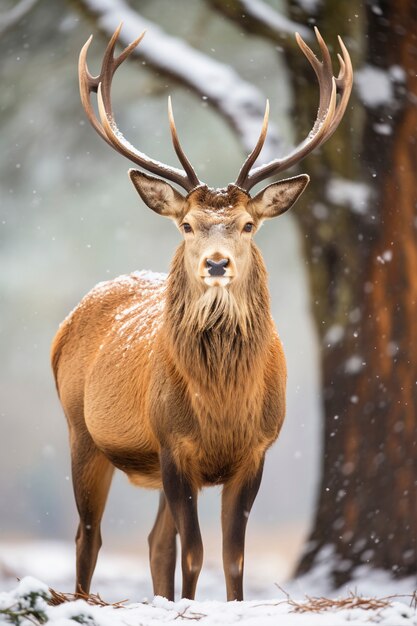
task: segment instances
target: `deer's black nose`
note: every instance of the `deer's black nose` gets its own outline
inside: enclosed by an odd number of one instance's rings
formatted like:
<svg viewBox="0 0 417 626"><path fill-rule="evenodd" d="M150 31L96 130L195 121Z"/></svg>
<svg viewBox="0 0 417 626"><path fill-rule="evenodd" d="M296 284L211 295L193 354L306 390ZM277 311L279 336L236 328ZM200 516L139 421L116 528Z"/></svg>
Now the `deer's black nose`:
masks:
<svg viewBox="0 0 417 626"><path fill-rule="evenodd" d="M206 265L209 269L208 268L208 272L210 276L223 276L226 272L225 268L229 263L229 259L222 259L217 262L210 259L206 259Z"/></svg>

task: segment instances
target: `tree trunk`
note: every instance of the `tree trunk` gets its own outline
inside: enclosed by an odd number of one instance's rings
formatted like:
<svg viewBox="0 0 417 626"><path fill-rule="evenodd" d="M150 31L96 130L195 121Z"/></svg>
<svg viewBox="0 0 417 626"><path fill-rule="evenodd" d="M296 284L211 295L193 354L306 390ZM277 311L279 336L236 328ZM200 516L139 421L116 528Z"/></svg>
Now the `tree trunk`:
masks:
<svg viewBox="0 0 417 626"><path fill-rule="evenodd" d="M313 529L296 572L302 575L317 564L325 562L335 587L350 580L356 567L365 564L390 571L397 577L416 573L417 508L416 503L417 465L417 216L417 0L391 0L366 8L359 2L339 3L328 0L320 4L317 22L327 42L340 32L351 50L358 79L360 101L354 97L342 125L317 156L311 157L306 167L312 179L305 209L296 213L303 235L312 293L313 311L322 347L324 434L321 481ZM298 68L294 82L295 103L310 107L309 114L314 120L316 91L311 74L306 75L306 63L289 51L290 66ZM304 17L296 4L291 4L291 17L302 22ZM368 70L358 71L362 41Z"/></svg>

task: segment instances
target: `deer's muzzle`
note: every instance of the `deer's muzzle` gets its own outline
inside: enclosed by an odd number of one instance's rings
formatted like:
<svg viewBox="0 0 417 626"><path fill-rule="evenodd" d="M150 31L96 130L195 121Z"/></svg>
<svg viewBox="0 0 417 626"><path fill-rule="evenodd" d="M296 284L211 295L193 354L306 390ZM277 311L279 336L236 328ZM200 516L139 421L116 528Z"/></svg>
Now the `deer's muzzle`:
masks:
<svg viewBox="0 0 417 626"><path fill-rule="evenodd" d="M211 276L224 276L226 272L226 268L229 263L229 259L224 258L217 262L211 259L206 259L206 265L208 269L208 274Z"/></svg>

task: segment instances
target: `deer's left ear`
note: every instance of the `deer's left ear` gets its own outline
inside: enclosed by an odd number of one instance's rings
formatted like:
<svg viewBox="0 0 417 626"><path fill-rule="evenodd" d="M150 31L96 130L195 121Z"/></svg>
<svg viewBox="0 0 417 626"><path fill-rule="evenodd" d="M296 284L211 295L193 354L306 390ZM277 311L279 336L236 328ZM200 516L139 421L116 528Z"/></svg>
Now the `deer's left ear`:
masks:
<svg viewBox="0 0 417 626"><path fill-rule="evenodd" d="M185 201L183 196L167 182L134 169L129 169L128 174L134 186L147 206L157 213L163 216L168 217L176 221L181 217Z"/></svg>
<svg viewBox="0 0 417 626"><path fill-rule="evenodd" d="M250 201L248 209L253 215L262 220L278 216L290 209L305 189L310 179L308 175L304 174L291 178L285 179L276 183L273 183L261 191Z"/></svg>

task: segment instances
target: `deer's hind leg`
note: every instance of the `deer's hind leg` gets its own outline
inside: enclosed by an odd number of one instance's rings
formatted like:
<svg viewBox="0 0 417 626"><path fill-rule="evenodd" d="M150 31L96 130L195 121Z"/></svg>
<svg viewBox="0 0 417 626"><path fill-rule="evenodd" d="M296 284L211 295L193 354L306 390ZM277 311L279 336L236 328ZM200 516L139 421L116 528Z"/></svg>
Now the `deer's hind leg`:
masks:
<svg viewBox="0 0 417 626"><path fill-rule="evenodd" d="M165 597L170 600L174 600L174 585L176 558L176 540L177 530L170 510L163 492L161 492L160 497L158 513L152 530L148 538L149 546L150 563L153 585L154 594Z"/></svg>
<svg viewBox="0 0 417 626"><path fill-rule="evenodd" d="M70 428L72 471L74 493L80 520L76 536L76 583L75 592L88 594L101 543L100 525L113 475L114 467L96 447L87 430L83 428L81 432L76 433Z"/></svg>

